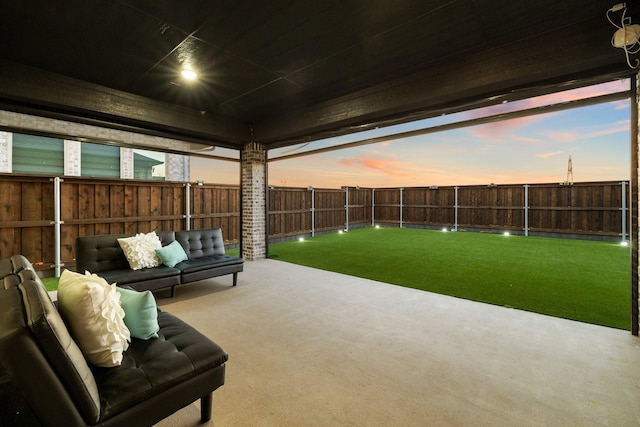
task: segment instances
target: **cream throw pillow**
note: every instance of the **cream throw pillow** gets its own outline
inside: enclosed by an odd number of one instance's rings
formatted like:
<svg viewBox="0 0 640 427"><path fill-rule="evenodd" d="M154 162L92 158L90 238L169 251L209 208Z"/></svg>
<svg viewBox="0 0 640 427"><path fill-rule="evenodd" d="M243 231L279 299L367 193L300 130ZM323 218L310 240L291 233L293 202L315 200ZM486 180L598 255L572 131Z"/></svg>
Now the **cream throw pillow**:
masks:
<svg viewBox="0 0 640 427"><path fill-rule="evenodd" d="M88 362L100 367L111 367L120 365L123 358L123 352L129 347L130 333L124 322L124 312L120 304L120 296L114 285L110 285L102 278L88 272L81 274L64 270L59 281L57 298L59 310L71 332L74 339L78 344Z"/></svg>
<svg viewBox="0 0 640 427"><path fill-rule="evenodd" d="M155 232L145 233L147 234L139 233L132 237L117 239L131 268L135 270L152 267L156 267L160 265L160 261L155 250L162 248L160 239Z"/></svg>

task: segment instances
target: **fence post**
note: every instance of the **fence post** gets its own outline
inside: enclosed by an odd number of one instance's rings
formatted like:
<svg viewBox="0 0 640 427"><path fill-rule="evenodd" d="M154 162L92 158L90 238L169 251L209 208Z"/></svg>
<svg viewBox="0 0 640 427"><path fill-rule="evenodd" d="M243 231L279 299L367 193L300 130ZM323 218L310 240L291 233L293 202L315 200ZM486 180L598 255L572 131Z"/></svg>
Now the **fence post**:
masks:
<svg viewBox="0 0 640 427"><path fill-rule="evenodd" d="M346 186L344 187L345 191L345 231L349 231L349 188L350 187Z"/></svg>
<svg viewBox="0 0 640 427"><path fill-rule="evenodd" d="M185 230L190 230L190 191L191 185L187 182L185 185Z"/></svg>
<svg viewBox="0 0 640 427"><path fill-rule="evenodd" d="M371 212L372 220L371 222L372 226L375 226L375 188L372 188L372 210Z"/></svg>
<svg viewBox="0 0 640 427"><path fill-rule="evenodd" d="M524 232L525 236L529 236L528 211L529 211L528 198L528 192L529 184L524 184Z"/></svg>
<svg viewBox="0 0 640 427"><path fill-rule="evenodd" d="M621 200L621 212L622 216L621 221L621 229L622 241L624 242L628 241L626 236L627 234L626 228L627 230L627 216L626 185L626 181L622 181L621 184L622 197Z"/></svg>
<svg viewBox="0 0 640 427"><path fill-rule="evenodd" d="M454 231L458 231L458 191L459 187L455 185L454 190Z"/></svg>
<svg viewBox="0 0 640 427"><path fill-rule="evenodd" d="M403 188L400 188L400 197L399 214L400 218L399 219L399 227L402 228L403 228Z"/></svg>
<svg viewBox="0 0 640 427"><path fill-rule="evenodd" d="M55 250L54 259L55 277L60 277L61 273L61 268L64 264L61 263L61 255L60 251L61 245L61 224L64 224L61 220L61 184L62 180L58 177L53 178L54 192L54 220L52 223L54 226L54 252Z"/></svg>
<svg viewBox="0 0 640 427"><path fill-rule="evenodd" d="M311 191L311 236L314 237L315 235L315 192L314 188L310 186L309 188L307 189Z"/></svg>

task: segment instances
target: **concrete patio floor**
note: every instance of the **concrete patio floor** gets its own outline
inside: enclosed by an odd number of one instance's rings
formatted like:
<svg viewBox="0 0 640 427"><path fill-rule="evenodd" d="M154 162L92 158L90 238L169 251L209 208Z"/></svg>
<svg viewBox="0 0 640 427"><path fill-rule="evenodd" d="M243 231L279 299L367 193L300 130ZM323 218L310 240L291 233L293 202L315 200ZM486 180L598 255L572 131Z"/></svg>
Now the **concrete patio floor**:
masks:
<svg viewBox="0 0 640 427"><path fill-rule="evenodd" d="M228 277L207 280L179 287L173 300L164 291L156 294L159 306L187 321L222 346L229 354L226 384L214 393L213 418L207 425L219 427L238 426L640 426L640 339L624 331L464 300L271 260L247 262L235 288ZM199 410L196 402L157 425L162 426L199 426Z"/></svg>

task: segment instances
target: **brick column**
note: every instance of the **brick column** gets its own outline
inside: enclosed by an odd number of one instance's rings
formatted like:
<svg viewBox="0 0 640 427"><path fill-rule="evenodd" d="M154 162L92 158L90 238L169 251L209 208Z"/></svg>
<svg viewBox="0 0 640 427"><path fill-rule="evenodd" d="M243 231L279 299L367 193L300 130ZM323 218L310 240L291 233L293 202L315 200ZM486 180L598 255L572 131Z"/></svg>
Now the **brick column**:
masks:
<svg viewBox="0 0 640 427"><path fill-rule="evenodd" d="M0 172L5 173L12 173L12 133L10 132L0 131Z"/></svg>
<svg viewBox="0 0 640 427"><path fill-rule="evenodd" d="M120 147L120 179L134 179L134 154L132 148L128 148Z"/></svg>
<svg viewBox="0 0 640 427"><path fill-rule="evenodd" d="M64 174L67 176L81 176L81 144L79 141L69 140L64 140Z"/></svg>
<svg viewBox="0 0 640 427"><path fill-rule="evenodd" d="M172 154L169 153L165 155L165 179L171 181L183 181L188 182L190 178L190 174L189 157L184 155Z"/></svg>
<svg viewBox="0 0 640 427"><path fill-rule="evenodd" d="M266 258L266 159L266 152L260 143L249 143L244 146L241 155L242 226L242 256L247 260L257 260Z"/></svg>

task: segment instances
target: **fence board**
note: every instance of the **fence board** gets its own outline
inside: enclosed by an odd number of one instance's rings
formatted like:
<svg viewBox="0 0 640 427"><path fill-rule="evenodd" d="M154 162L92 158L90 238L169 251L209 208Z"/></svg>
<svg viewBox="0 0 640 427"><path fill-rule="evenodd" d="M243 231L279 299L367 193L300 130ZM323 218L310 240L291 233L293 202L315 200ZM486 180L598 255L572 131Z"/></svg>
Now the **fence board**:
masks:
<svg viewBox="0 0 640 427"><path fill-rule="evenodd" d="M0 180L0 258L7 258L16 253L21 253L30 258L34 263L38 263L47 258L53 259L53 246L50 241L44 238L43 230L49 228L53 217L53 205L49 196L53 190L53 184L49 177L38 177L26 176L19 180L10 175L1 175Z"/></svg>
<svg viewBox="0 0 640 427"><path fill-rule="evenodd" d="M204 184L191 187L191 229L219 227L223 229L223 234L227 242L238 242L240 238L240 197L239 199L240 189L236 186L222 186L208 185Z"/></svg>
<svg viewBox="0 0 640 427"><path fill-rule="evenodd" d="M301 234L306 234L311 232L311 208L312 204L311 199L313 192L305 188L270 188L268 193L269 195L269 214L268 223L270 236L275 236L280 237Z"/></svg>
<svg viewBox="0 0 640 427"><path fill-rule="evenodd" d="M316 231L323 231L341 229L345 228L346 224L345 199L345 190L317 189L315 192L315 209Z"/></svg>
<svg viewBox="0 0 640 427"><path fill-rule="evenodd" d="M356 224L371 224L372 221L371 216L371 203L372 203L371 199L372 189L357 188L355 189L349 189L349 222L351 225Z"/></svg>

